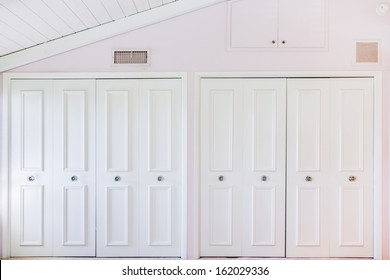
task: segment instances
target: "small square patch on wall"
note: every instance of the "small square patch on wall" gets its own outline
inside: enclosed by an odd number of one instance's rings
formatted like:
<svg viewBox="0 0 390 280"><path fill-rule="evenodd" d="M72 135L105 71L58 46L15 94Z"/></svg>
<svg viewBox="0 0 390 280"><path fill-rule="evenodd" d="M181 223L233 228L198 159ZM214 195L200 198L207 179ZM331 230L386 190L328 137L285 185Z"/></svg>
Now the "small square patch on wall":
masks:
<svg viewBox="0 0 390 280"><path fill-rule="evenodd" d="M377 42L356 42L356 63L379 63L379 43Z"/></svg>

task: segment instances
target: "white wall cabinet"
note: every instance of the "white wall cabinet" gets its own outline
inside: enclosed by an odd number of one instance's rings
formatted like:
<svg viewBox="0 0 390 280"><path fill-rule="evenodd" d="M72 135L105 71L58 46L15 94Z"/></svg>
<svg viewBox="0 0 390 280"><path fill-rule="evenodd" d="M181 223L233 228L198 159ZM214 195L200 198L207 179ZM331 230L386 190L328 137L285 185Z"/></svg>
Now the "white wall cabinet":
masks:
<svg viewBox="0 0 390 280"><path fill-rule="evenodd" d="M372 78L274 79L250 78L246 79L224 78L215 79L205 78L201 80L201 151L200 186L201 196L201 256L284 256L286 250L286 257L373 257L373 82Z"/></svg>
<svg viewBox="0 0 390 280"><path fill-rule="evenodd" d="M229 2L229 20L230 48L255 48L325 48L327 43L327 0L238 0Z"/></svg>
<svg viewBox="0 0 390 280"><path fill-rule="evenodd" d="M285 79L203 79L201 83L201 241L201 256L268 256L283 257L285 253L284 219L285 183L285 105L286 83Z"/></svg>
<svg viewBox="0 0 390 280"><path fill-rule="evenodd" d="M155 79L65 80L13 80L11 84L11 156L11 256L77 256L180 257L182 253L182 207L183 163L183 130L182 86L181 79Z"/></svg>
<svg viewBox="0 0 390 280"><path fill-rule="evenodd" d="M288 84L288 93L287 192L287 256L310 257L373 257L373 81L369 78L357 79L289 79Z"/></svg>

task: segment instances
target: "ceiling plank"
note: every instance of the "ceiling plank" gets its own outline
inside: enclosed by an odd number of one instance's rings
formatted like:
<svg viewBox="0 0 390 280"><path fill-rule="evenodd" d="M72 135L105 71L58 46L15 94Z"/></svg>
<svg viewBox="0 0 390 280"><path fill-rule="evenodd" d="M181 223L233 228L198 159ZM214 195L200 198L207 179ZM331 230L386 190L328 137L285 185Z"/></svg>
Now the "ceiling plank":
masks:
<svg viewBox="0 0 390 280"><path fill-rule="evenodd" d="M18 1L10 0L2 0L1 3L3 5L9 10L16 16L29 25L46 38L50 40L61 35L38 15L33 12L32 10L25 6L22 2Z"/></svg>
<svg viewBox="0 0 390 280"><path fill-rule="evenodd" d="M4 23L0 20L0 30L1 30L0 34L4 35L5 37L12 38L18 44L24 48L31 46L35 44L35 42L29 39L25 36L10 26ZM0 44L1 46L1 41Z"/></svg>
<svg viewBox="0 0 390 280"><path fill-rule="evenodd" d="M67 5L69 9L71 9L74 14L80 19L87 28L90 28L100 24L98 22L87 6L81 1L83 0L63 0L63 2Z"/></svg>
<svg viewBox="0 0 390 280"><path fill-rule="evenodd" d="M0 57L0 73L44 58L55 55L99 41L150 25L196 10L209 6L227 1L228 0L186 0L184 1L176 1L168 5L164 5L158 8L153 9L128 17L89 29L42 44L14 53Z"/></svg>
<svg viewBox="0 0 390 280"><path fill-rule="evenodd" d="M106 9L100 1L96 0L82 0L83 2L88 8L95 17L99 23L99 24L103 24L112 21L112 20Z"/></svg>
<svg viewBox="0 0 390 280"><path fill-rule="evenodd" d="M64 36L74 32L62 19L58 16L41 0L20 0L23 4L36 14L39 15L44 15L45 20L50 23L51 26L62 36Z"/></svg>
<svg viewBox="0 0 390 280"><path fill-rule="evenodd" d="M117 1L107 0L100 0L101 2L108 12L112 20L117 20L125 17L125 15L123 11Z"/></svg>
<svg viewBox="0 0 390 280"><path fill-rule="evenodd" d="M163 4L168 4L176 1L178 0L163 0Z"/></svg>
<svg viewBox="0 0 390 280"><path fill-rule="evenodd" d="M163 4L162 0L148 0L150 7L153 8L163 5Z"/></svg>
<svg viewBox="0 0 390 280"><path fill-rule="evenodd" d="M21 45L18 44L7 37L3 36L4 35L0 34L0 45L4 48L8 49L11 53L12 52L16 51L21 48Z"/></svg>
<svg viewBox="0 0 390 280"><path fill-rule="evenodd" d="M121 7L126 16L132 15L138 12L133 1L125 0L117 0L117 1Z"/></svg>
<svg viewBox="0 0 390 280"><path fill-rule="evenodd" d="M148 1L149 0L133 0L134 3L138 11L139 12L140 12L151 9L150 5Z"/></svg>
<svg viewBox="0 0 390 280"><path fill-rule="evenodd" d="M43 0L46 5L58 16L75 32L82 30L87 28L87 27L73 12L63 1L59 0Z"/></svg>

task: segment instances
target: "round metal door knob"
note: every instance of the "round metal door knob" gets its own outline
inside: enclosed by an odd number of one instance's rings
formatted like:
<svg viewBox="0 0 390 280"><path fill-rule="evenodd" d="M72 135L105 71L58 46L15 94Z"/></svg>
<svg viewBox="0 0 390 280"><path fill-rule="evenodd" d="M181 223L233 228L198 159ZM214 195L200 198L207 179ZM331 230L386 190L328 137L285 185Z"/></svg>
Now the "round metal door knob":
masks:
<svg viewBox="0 0 390 280"><path fill-rule="evenodd" d="M353 182L351 181L356 181L356 177L354 176L349 176L349 181L350 181Z"/></svg>
<svg viewBox="0 0 390 280"><path fill-rule="evenodd" d="M310 182L312 181L312 177L310 176L306 176L305 181Z"/></svg>
<svg viewBox="0 0 390 280"><path fill-rule="evenodd" d="M35 181L35 177L33 176L29 176L28 179L28 181Z"/></svg>
<svg viewBox="0 0 390 280"><path fill-rule="evenodd" d="M164 180L164 177L162 176L158 176L157 180L160 182Z"/></svg>
<svg viewBox="0 0 390 280"><path fill-rule="evenodd" d="M117 176L113 179L117 182L121 180L121 177L119 176Z"/></svg>
<svg viewBox="0 0 390 280"><path fill-rule="evenodd" d="M267 176L262 176L262 181L264 181L264 182L268 180Z"/></svg>
<svg viewBox="0 0 390 280"><path fill-rule="evenodd" d="M72 176L71 179L71 181L77 181L78 179L78 177L76 176Z"/></svg>
<svg viewBox="0 0 390 280"><path fill-rule="evenodd" d="M218 180L220 181L224 181L224 176L219 176Z"/></svg>

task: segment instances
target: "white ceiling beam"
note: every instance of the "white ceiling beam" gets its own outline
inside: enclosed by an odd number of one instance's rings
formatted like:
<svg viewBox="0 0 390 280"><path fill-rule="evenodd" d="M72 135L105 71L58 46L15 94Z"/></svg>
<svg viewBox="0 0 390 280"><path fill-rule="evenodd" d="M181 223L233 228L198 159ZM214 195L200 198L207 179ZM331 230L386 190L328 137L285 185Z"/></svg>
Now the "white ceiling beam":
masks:
<svg viewBox="0 0 390 280"><path fill-rule="evenodd" d="M102 40L106 39L149 25L171 18L182 15L189 12L219 3L227 1L228 0L181 0L179 1L140 13L90 29L67 36L20 51L1 57L0 58L0 73L29 63L30 63L52 56L71 50Z"/></svg>

